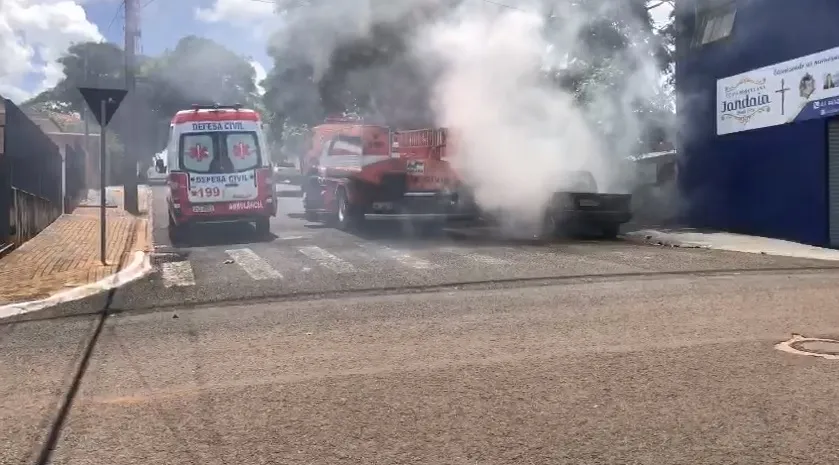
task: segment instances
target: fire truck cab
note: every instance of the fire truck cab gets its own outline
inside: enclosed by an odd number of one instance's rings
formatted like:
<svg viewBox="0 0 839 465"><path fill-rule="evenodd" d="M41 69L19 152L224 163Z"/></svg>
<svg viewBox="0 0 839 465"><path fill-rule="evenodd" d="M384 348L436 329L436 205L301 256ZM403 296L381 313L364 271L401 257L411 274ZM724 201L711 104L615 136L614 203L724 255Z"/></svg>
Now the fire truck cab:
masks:
<svg viewBox="0 0 839 465"><path fill-rule="evenodd" d="M198 223L253 222L259 234L267 235L270 231L270 217L277 215L276 199L271 162L260 116L256 111L235 106L204 106L194 105L192 109L180 111L172 118L166 153L168 172L167 180L168 188L167 200L170 234L177 236L188 234L191 226Z"/></svg>

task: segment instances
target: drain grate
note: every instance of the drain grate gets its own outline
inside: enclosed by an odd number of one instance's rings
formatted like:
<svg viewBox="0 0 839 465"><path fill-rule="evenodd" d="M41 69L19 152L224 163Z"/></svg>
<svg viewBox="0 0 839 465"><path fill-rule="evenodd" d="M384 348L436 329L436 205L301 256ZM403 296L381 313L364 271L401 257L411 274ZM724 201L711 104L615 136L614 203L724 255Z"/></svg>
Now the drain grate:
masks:
<svg viewBox="0 0 839 465"><path fill-rule="evenodd" d="M793 334L791 339L775 345L775 349L794 354L818 357L833 360L839 360L839 340L820 338L809 338L797 334Z"/></svg>

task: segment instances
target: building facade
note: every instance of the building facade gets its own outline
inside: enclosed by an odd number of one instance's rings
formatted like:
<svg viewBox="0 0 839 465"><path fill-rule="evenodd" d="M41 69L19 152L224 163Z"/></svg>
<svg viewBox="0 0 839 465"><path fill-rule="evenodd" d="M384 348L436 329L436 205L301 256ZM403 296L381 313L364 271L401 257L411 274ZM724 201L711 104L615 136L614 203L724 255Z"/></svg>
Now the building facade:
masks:
<svg viewBox="0 0 839 465"><path fill-rule="evenodd" d="M679 139L679 184L685 207L685 221L691 225L785 239L816 245L839 247L839 118L839 70L839 29L834 25L839 17L839 0L676 0L677 53L676 66L677 110L680 122Z"/></svg>

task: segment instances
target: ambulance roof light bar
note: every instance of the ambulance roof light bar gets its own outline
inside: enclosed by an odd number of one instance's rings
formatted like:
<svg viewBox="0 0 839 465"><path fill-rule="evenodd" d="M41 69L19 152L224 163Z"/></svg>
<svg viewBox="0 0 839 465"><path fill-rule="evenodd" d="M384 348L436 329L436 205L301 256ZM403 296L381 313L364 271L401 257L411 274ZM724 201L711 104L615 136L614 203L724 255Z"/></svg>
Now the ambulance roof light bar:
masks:
<svg viewBox="0 0 839 465"><path fill-rule="evenodd" d="M230 109L237 111L241 110L242 105L238 103L231 105L222 105L215 103L216 104L209 105L193 104L192 109L196 112L200 110L209 110L216 111Z"/></svg>

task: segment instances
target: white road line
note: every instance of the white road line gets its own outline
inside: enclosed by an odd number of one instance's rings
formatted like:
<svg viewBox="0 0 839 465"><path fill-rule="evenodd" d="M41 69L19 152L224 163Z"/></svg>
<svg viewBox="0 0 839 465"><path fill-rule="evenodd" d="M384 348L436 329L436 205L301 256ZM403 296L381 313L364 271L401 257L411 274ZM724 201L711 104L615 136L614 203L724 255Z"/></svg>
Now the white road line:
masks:
<svg viewBox="0 0 839 465"><path fill-rule="evenodd" d="M182 261L178 262L168 262L161 264L161 272L165 288L177 287L184 287L193 286L196 284L192 267L189 261Z"/></svg>
<svg viewBox="0 0 839 465"><path fill-rule="evenodd" d="M337 256L317 246L298 247L298 250L307 257L317 262L322 266L338 273L351 273L357 271L353 265Z"/></svg>
<svg viewBox="0 0 839 465"><path fill-rule="evenodd" d="M225 251L250 277L257 280L282 279L282 274L275 270L265 261L249 248L244 248L240 249L234 249Z"/></svg>
<svg viewBox="0 0 839 465"><path fill-rule="evenodd" d="M374 253L383 255L390 259L394 260L405 266L420 270L436 269L438 266L428 261L413 256L406 252L384 246L380 246L374 247L368 244L360 244L362 248L364 248Z"/></svg>
<svg viewBox="0 0 839 465"><path fill-rule="evenodd" d="M444 247L439 250L444 252L460 256L473 261L485 264L494 265L502 265L510 263L507 260L465 250L465 249L454 247Z"/></svg>

